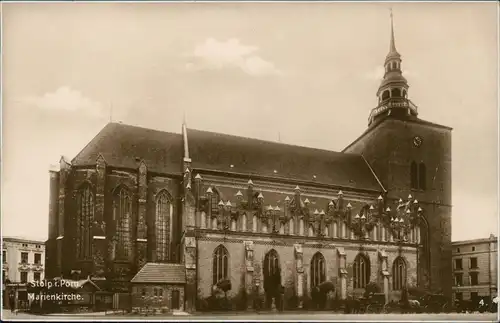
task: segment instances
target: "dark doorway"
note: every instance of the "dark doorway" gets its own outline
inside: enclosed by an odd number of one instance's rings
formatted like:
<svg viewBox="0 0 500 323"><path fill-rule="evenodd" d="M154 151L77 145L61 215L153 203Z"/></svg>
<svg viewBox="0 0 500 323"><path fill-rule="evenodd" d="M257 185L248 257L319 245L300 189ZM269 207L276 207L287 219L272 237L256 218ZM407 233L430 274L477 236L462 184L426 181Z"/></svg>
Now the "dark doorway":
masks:
<svg viewBox="0 0 500 323"><path fill-rule="evenodd" d="M178 290L173 290L172 293L172 301L171 299L172 305L172 309L179 309L180 307L180 294Z"/></svg>
<svg viewBox="0 0 500 323"><path fill-rule="evenodd" d="M272 302L274 298L276 308L280 308L281 282L281 270L280 266L279 257L276 251L273 249L266 254L264 261L264 266L263 270L264 276L264 288L266 299L266 306L269 310L272 306Z"/></svg>

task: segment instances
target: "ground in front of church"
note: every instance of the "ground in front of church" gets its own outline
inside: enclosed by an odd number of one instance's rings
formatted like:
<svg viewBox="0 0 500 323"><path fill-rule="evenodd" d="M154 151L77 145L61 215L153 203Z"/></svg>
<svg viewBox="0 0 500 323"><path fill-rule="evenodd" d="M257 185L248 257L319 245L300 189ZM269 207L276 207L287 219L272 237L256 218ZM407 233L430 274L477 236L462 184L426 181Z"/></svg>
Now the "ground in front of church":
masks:
<svg viewBox="0 0 500 323"><path fill-rule="evenodd" d="M457 313L425 314L350 314L319 312L307 312L301 313L285 312L281 313L271 312L264 312L260 313L250 312L237 314L233 313L219 313L215 314L209 313L198 313L191 315L163 315L147 316L97 313L54 315L37 315L25 313L20 313L14 314L7 310L2 310L2 321L26 320L49 321L74 320L78 321L87 320L124 320L131 319L135 320L160 321L170 320L175 321L181 321L188 320L192 321L201 320L246 320L250 321L255 320L298 320L302 321L313 320L341 320L345 321L370 320L398 321L409 320L428 321L426 320L470 321L498 322L498 318L496 313L483 313L461 314Z"/></svg>

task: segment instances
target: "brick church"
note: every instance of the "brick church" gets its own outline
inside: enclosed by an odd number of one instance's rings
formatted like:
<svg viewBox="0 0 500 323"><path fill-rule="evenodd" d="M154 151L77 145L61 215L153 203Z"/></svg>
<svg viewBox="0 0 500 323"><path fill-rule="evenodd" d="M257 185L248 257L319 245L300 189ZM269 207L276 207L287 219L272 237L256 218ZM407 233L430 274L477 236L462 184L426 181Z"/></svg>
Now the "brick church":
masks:
<svg viewBox="0 0 500 323"><path fill-rule="evenodd" d="M371 110L366 131L341 152L322 150L192 129L183 124L181 133L170 133L118 123L108 123L73 160L61 159L59 170L50 172L50 202L49 235L47 242L47 277L89 277L110 293L129 293L137 274L147 280L149 270L158 277L167 272L181 277L169 277L183 286L180 291L181 305L166 305L193 311L202 299L207 299L221 280L231 281L228 297L242 295L273 295L279 287L286 298L310 298L312 289L328 281L335 285L335 294L341 299L362 293L369 282L377 284L388 301L399 298L403 289L416 286L451 296L451 128L419 119L417 106L409 99L409 84L402 74L401 57L396 49L393 30L391 30L390 49L384 63L385 73L377 94L377 106ZM173 292L164 299L174 299Z"/></svg>

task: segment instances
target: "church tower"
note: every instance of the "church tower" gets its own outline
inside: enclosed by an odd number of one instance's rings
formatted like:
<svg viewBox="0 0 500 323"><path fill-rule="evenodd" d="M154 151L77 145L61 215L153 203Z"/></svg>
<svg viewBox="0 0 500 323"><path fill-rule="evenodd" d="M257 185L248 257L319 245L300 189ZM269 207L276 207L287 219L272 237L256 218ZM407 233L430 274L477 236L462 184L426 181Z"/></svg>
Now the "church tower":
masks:
<svg viewBox="0 0 500 323"><path fill-rule="evenodd" d="M389 51L384 62L385 73L377 93L377 106L371 110L368 121L368 129L357 139L343 150L344 152L362 154L379 178L387 191L387 201L397 200L411 195L418 199L424 210L424 219L421 229L421 245L419 249L417 272L419 286L436 292L441 291L450 297L452 288L451 246L451 128L424 120L419 117L418 108L408 97L409 84L402 72L402 58L396 47L393 18L391 13L391 29Z"/></svg>

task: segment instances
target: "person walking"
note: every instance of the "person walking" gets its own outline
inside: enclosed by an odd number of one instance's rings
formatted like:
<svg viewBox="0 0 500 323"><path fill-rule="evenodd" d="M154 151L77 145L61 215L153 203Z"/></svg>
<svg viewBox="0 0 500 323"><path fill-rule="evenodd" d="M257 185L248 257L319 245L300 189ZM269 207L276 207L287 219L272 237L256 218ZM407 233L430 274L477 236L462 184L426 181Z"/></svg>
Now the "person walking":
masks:
<svg viewBox="0 0 500 323"><path fill-rule="evenodd" d="M11 313L15 313L16 302L15 301L15 295L13 291L11 291L9 295L9 304L11 311Z"/></svg>

